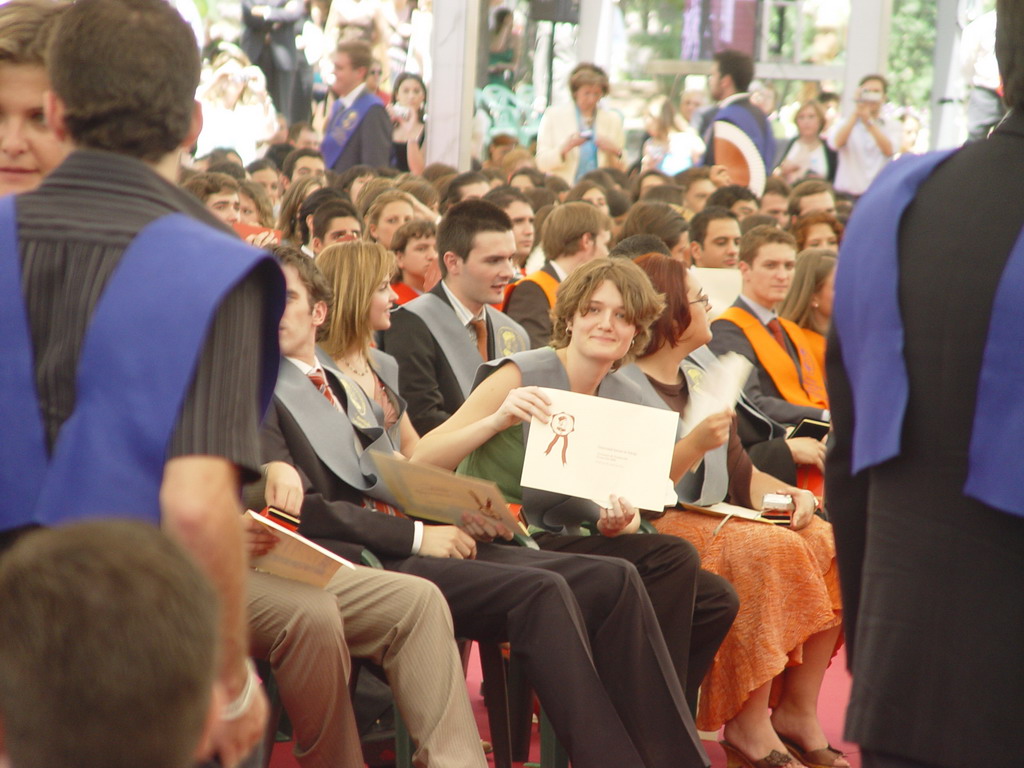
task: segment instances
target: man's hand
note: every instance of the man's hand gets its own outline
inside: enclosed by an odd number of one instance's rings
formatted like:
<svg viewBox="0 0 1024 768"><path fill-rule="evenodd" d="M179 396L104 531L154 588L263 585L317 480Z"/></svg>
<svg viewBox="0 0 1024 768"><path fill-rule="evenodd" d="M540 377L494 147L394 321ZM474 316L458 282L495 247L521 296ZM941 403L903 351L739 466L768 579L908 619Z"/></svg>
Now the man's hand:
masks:
<svg viewBox="0 0 1024 768"><path fill-rule="evenodd" d="M710 170L708 179L717 187L727 186L732 184L732 180L727 167L723 165L713 165Z"/></svg>
<svg viewBox="0 0 1024 768"><path fill-rule="evenodd" d="M250 560L260 557L270 552L278 543L277 537L263 526L246 515L244 522L246 551Z"/></svg>
<svg viewBox="0 0 1024 768"><path fill-rule="evenodd" d="M819 470L824 471L824 464L826 449L824 441L815 439L811 437L786 438L786 443L796 464L816 466Z"/></svg>
<svg viewBox="0 0 1024 768"><path fill-rule="evenodd" d="M274 461L265 465L264 472L266 478L265 497L267 505L281 510L295 517L299 517L304 496L304 490L302 482L297 470L287 462Z"/></svg>
<svg viewBox="0 0 1024 768"><path fill-rule="evenodd" d="M226 768L233 768L251 753L262 740L269 710L266 696L260 684L249 706L236 720L220 720L213 738L214 753L219 757L220 764ZM244 685L231 692L227 698L228 702L234 701L243 689Z"/></svg>
<svg viewBox="0 0 1024 768"><path fill-rule="evenodd" d="M475 558L476 552L476 541L468 534L457 527L449 525L423 525L423 536L419 551L419 555L444 558L469 559Z"/></svg>
<svg viewBox="0 0 1024 768"><path fill-rule="evenodd" d="M612 495L608 507L600 507L600 517L596 526L599 532L606 537L613 537L621 534L634 532L639 528L640 516L638 510L625 498Z"/></svg>
<svg viewBox="0 0 1024 768"><path fill-rule="evenodd" d="M546 423L551 419L550 399L536 386L514 388L510 391L501 405L492 417L495 421L495 431L499 432L518 423L531 420L535 416Z"/></svg>

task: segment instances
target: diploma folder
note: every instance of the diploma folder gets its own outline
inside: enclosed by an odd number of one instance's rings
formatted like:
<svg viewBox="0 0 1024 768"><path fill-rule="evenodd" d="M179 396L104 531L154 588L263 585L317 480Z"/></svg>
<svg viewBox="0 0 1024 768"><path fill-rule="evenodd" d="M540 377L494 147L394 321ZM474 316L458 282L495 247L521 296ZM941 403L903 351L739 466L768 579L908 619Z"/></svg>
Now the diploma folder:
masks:
<svg viewBox="0 0 1024 768"><path fill-rule="evenodd" d="M322 588L330 581L340 567L345 566L351 568L355 567L351 562L323 548L286 528L273 520L252 510L247 510L248 516L277 538L278 543L269 553L251 560L250 565L257 570Z"/></svg>
<svg viewBox="0 0 1024 768"><path fill-rule="evenodd" d="M411 462L383 452L371 450L370 454L382 480L406 514L434 522L462 526L464 516L480 514L503 525L511 532L526 533L517 517L511 513L503 495L494 482L456 474L448 470L431 465Z"/></svg>

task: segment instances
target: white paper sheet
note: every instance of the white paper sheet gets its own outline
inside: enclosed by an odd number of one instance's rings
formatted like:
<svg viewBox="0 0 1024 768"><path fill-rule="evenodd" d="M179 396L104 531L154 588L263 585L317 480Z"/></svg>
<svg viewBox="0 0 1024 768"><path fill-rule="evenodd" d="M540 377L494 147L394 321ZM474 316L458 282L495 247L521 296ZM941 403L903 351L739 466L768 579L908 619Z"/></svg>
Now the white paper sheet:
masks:
<svg viewBox="0 0 1024 768"><path fill-rule="evenodd" d="M521 482L523 486L590 499L602 506L608 506L610 494L623 497L641 509L659 510L664 507L678 418L674 412L554 389L542 388L551 401L552 421L547 424L534 420L531 424Z"/></svg>

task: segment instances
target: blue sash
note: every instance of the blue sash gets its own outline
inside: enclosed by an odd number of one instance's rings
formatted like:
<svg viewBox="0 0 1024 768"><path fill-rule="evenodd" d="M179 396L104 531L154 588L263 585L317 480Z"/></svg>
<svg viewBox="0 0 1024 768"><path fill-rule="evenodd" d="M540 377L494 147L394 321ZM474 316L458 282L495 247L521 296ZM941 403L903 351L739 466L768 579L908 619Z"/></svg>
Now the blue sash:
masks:
<svg viewBox="0 0 1024 768"><path fill-rule="evenodd" d="M167 215L144 228L128 247L98 301L85 336L76 373L76 409L61 428L51 456L47 456L45 430L36 393L32 343L21 285L14 198L0 199L0 356L5 362L0 373L0 424L4 425L0 449L0 484L5 502L0 512L0 531L32 523L45 525L97 516L130 517L160 523L159 493L168 445L194 373L207 330L223 297L245 276L270 259L245 244L181 214ZM275 355L263 369L260 410L265 409L273 389ZM275 332L282 307L280 294L269 305L266 332ZM264 355L273 350L268 334Z"/></svg>
<svg viewBox="0 0 1024 768"><path fill-rule="evenodd" d="M841 342L843 363L850 381L854 410L852 472L856 473L898 456L909 391L908 374L903 356L904 330L899 308L898 236L901 217L926 177L955 150L906 157L888 165L856 207L847 229L836 275L836 293L833 322ZM1020 353L1020 341L1024 328L1024 232L1013 247L996 292L982 362L974 416L965 494L997 509L1024 516L1024 498L1018 490L1019 460L1012 449L1024 432L1024 360Z"/></svg>
<svg viewBox="0 0 1024 768"><path fill-rule="evenodd" d="M321 147L321 151L327 168L333 168L352 136L367 113L374 105L384 105L378 97L368 91L364 90L348 109L342 110L342 104L339 100L335 103L328 121Z"/></svg>
<svg viewBox="0 0 1024 768"><path fill-rule="evenodd" d="M766 116L761 121L752 110L758 110L757 106L751 105L749 109L740 102L734 102L719 110L714 116L711 131L706 138L709 156L713 158L713 123L720 120L734 124L744 132L750 138L757 148L763 160L767 173L773 167L775 155L775 140Z"/></svg>

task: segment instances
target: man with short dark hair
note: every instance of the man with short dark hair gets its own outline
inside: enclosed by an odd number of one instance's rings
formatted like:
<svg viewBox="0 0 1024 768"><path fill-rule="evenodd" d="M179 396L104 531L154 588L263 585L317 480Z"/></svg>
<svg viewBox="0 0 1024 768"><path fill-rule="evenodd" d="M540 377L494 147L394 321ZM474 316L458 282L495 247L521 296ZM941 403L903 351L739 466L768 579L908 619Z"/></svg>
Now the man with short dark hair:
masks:
<svg viewBox="0 0 1024 768"><path fill-rule="evenodd" d="M1 386L0 489L8 502L0 520L0 548L31 528L91 516L125 516L156 523L182 542L213 581L221 599L219 679L236 715L219 723L214 743L225 765L235 764L261 737L267 707L256 677L246 663L245 568L238 489L242 477L258 477L257 429L276 370L276 325L284 298L280 271L273 261L235 237L194 198L174 185L181 150L192 145L202 123L194 96L201 66L193 32L172 7L159 0L83 0L68 7L54 31L48 63L53 88L46 102L47 125L77 148L34 192L6 200L0 211L0 244L7 270L0 282L6 314L0 317L0 342L7 371ZM52 222L63 222L56 238Z"/></svg>
<svg viewBox="0 0 1024 768"><path fill-rule="evenodd" d="M443 198L441 202L441 209L443 214L451 206L465 200L483 198L490 190L490 183L484 174L472 170L455 176L448 184Z"/></svg>
<svg viewBox="0 0 1024 768"><path fill-rule="evenodd" d="M490 190L482 199L492 202L508 214L512 222L514 235L516 240L516 260L520 273L524 275L523 268L533 250L536 238L535 225L535 212L526 195L516 188L508 186L503 186Z"/></svg>
<svg viewBox="0 0 1024 768"><path fill-rule="evenodd" d="M712 323L713 337L708 346L717 356L733 350L745 357L755 366L746 393L764 413L779 423L795 426L803 419L829 420L828 403L822 373L811 352L801 329L795 323L778 317L774 307L787 295L792 280L796 257L796 242L792 235L774 226L755 227L741 239L739 268L742 278L742 290L736 301Z"/></svg>
<svg viewBox="0 0 1024 768"><path fill-rule="evenodd" d="M298 148L291 151L285 158L282 168L282 174L284 178L286 187L292 183L304 178L322 178L325 170L324 158L316 148Z"/></svg>
<svg viewBox="0 0 1024 768"><path fill-rule="evenodd" d="M741 235L738 219L732 211L719 206L706 206L703 211L692 218L689 225L691 262L695 267L714 268L734 268L738 262Z"/></svg>
<svg viewBox="0 0 1024 768"><path fill-rule="evenodd" d="M102 521L60 527L27 535L0 559L0 730L0 762L15 768L135 768L187 768L210 755L210 739L222 702L215 696L217 601L208 581L184 551L150 525L125 521Z"/></svg>
<svg viewBox="0 0 1024 768"><path fill-rule="evenodd" d="M788 212L790 219L790 225L794 224L799 217L807 214L817 212L836 213L836 204L835 195L832 187L827 181L811 179L799 183L793 188L788 201Z"/></svg>
<svg viewBox="0 0 1024 768"><path fill-rule="evenodd" d="M596 258L608 256L612 225L611 219L599 209L589 203L578 201L556 206L545 220L542 244L547 260L543 267L512 286L506 293L502 309L529 333L531 349L548 345L552 330L550 311L554 304L559 284L577 267Z"/></svg>
<svg viewBox="0 0 1024 768"><path fill-rule="evenodd" d="M747 91L753 78L754 68L753 60L747 55L735 50L723 50L714 54L708 88L711 95L718 103L717 108L709 111L705 117L704 137L707 148L703 165L710 166L716 164L716 123L727 123L743 132L755 146L762 162L760 170L762 177L772 168L775 160L775 140L767 117L763 111L752 102ZM737 179L749 179L752 171L744 163L742 167L736 166L730 167L730 174Z"/></svg>
<svg viewBox="0 0 1024 768"><path fill-rule="evenodd" d="M295 122L290 125L288 129L288 143L292 144L296 149L308 149L319 150L321 140L319 135L315 129L307 122Z"/></svg>
<svg viewBox="0 0 1024 768"><path fill-rule="evenodd" d="M697 167L688 169L676 175L675 180L683 190L684 218L690 218L704 209L710 196L717 187L710 177L710 168L704 167Z"/></svg>
<svg viewBox="0 0 1024 768"><path fill-rule="evenodd" d="M239 185L237 181L226 173L209 172L194 175L181 186L199 199L210 212L226 225L231 226L239 221L240 208Z"/></svg>
<svg viewBox="0 0 1024 768"><path fill-rule="evenodd" d="M359 239L362 234L362 221L354 207L349 203L343 200L329 200L318 207L313 215L313 220L311 246L314 255L318 255L325 247L336 243L347 242Z"/></svg>
<svg viewBox="0 0 1024 768"><path fill-rule="evenodd" d="M707 206L719 206L730 210L741 221L748 216L757 212L759 202L757 197L748 187L737 185L727 185L717 189L707 200Z"/></svg>
<svg viewBox="0 0 1024 768"><path fill-rule="evenodd" d="M372 60L370 45L362 40L349 40L339 44L332 57L335 79L332 88L337 98L325 127L321 150L326 165L338 174L353 166L362 164L374 167L388 166L390 160L392 125L382 101L366 89L366 79Z"/></svg>
<svg viewBox="0 0 1024 768"><path fill-rule="evenodd" d="M777 176L771 176L766 181L763 193L762 192L758 213L775 218L781 227L785 228L788 224L788 200L792 190L787 183Z"/></svg>
<svg viewBox="0 0 1024 768"><path fill-rule="evenodd" d="M529 336L517 322L490 306L502 302L505 287L514 275L515 240L509 216L490 202L471 200L454 205L439 224L437 243L442 280L434 288L393 312L391 328L383 334L382 348L398 360L400 391L407 401L410 419L421 435L444 422L466 400L479 363L529 348Z"/></svg>

